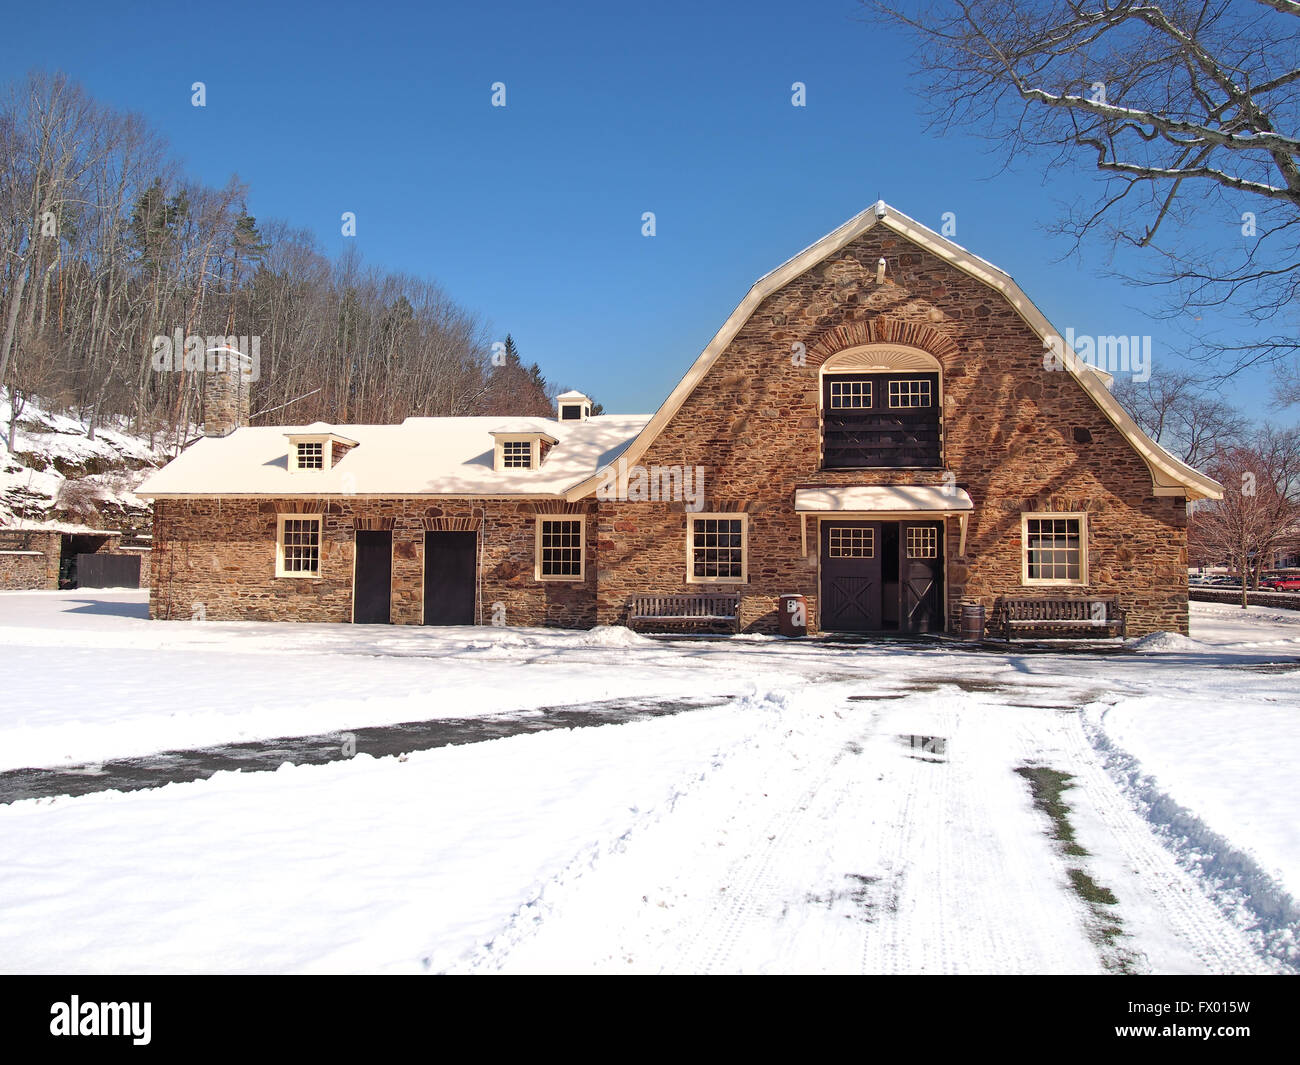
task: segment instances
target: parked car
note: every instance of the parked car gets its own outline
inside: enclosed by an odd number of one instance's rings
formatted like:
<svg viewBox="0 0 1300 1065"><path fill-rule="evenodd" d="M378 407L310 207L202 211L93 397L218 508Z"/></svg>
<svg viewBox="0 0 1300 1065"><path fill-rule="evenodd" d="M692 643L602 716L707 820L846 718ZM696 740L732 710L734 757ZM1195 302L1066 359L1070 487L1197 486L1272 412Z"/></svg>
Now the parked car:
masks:
<svg viewBox="0 0 1300 1065"><path fill-rule="evenodd" d="M1261 579L1260 587L1278 591L1300 591L1300 575L1277 575Z"/></svg>

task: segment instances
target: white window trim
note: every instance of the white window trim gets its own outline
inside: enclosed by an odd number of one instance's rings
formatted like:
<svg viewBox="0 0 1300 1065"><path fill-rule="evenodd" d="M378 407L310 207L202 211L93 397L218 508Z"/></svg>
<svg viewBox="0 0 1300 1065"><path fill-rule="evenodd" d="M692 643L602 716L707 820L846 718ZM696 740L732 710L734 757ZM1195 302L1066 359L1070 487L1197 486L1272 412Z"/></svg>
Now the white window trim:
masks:
<svg viewBox="0 0 1300 1065"><path fill-rule="evenodd" d="M277 515L276 556L276 577L303 579L322 579L325 544L324 539L323 514L282 513ZM318 567L316 572L302 571L286 571L284 567L284 527L287 520L316 520L318 529Z"/></svg>
<svg viewBox="0 0 1300 1065"><path fill-rule="evenodd" d="M332 468L333 462L333 437L328 434L317 434L315 435L296 435L289 438L289 450L288 467L291 472L322 473ZM298 465L298 444L322 444L322 467L302 467Z"/></svg>
<svg viewBox="0 0 1300 1065"><path fill-rule="evenodd" d="M1088 558L1089 540L1088 516L1086 512L1023 512L1021 516L1021 542L1022 572L1021 585L1026 586L1055 586L1080 587L1089 585ZM1080 578L1076 580L1033 578L1029 578L1029 543L1028 524L1031 519L1071 519L1078 520L1080 524Z"/></svg>
<svg viewBox="0 0 1300 1065"><path fill-rule="evenodd" d="M585 571L586 519L584 514L546 514L535 517L535 561L534 580L541 582L553 582L580 583L585 581L586 577ZM579 554L580 570L578 575L543 575L542 570L542 532L543 522L576 521L579 525Z"/></svg>
<svg viewBox="0 0 1300 1065"><path fill-rule="evenodd" d="M686 543L686 584L727 585L748 584L748 515L742 512L703 512L687 514ZM698 577L694 575L694 524L697 520L722 519L739 520L741 524L741 574L740 578L726 577Z"/></svg>
<svg viewBox="0 0 1300 1065"><path fill-rule="evenodd" d="M519 433L517 434L495 434L494 455L494 468L496 472L515 473L520 472L525 468L519 467L506 467L505 462L505 452L504 443L509 442L530 441L530 464L527 469L534 470L539 469L541 462L541 444L542 438L540 434Z"/></svg>

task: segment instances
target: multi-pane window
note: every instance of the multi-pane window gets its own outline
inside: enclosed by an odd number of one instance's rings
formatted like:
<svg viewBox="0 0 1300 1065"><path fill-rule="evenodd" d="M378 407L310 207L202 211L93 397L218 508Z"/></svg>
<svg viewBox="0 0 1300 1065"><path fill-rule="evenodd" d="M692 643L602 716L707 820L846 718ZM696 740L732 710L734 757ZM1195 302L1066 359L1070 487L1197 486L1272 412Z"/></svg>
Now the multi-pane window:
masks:
<svg viewBox="0 0 1300 1065"><path fill-rule="evenodd" d="M938 529L931 527L908 527L906 531L906 550L908 558L936 558L938 554Z"/></svg>
<svg viewBox="0 0 1300 1065"><path fill-rule="evenodd" d="M843 558L874 558L874 530L869 527L831 526L828 530L828 552L830 557Z"/></svg>
<svg viewBox="0 0 1300 1065"><path fill-rule="evenodd" d="M297 443L297 466L301 469L324 469L324 444L320 442Z"/></svg>
<svg viewBox="0 0 1300 1065"><path fill-rule="evenodd" d="M891 380L888 385L889 391L889 408L927 408L933 405L931 380L923 379L911 379Z"/></svg>
<svg viewBox="0 0 1300 1065"><path fill-rule="evenodd" d="M285 516L280 519L279 572L281 576L317 576L320 572L321 517Z"/></svg>
<svg viewBox="0 0 1300 1065"><path fill-rule="evenodd" d="M1025 515L1024 520L1024 575L1027 582L1085 583L1085 520L1083 516L1047 515Z"/></svg>
<svg viewBox="0 0 1300 1065"><path fill-rule="evenodd" d="M527 440L507 440L502 442L502 464L504 468L532 468L532 442Z"/></svg>
<svg viewBox="0 0 1300 1065"><path fill-rule="evenodd" d="M943 465L938 373L848 372L822 376L822 459L824 468L936 468Z"/></svg>
<svg viewBox="0 0 1300 1065"><path fill-rule="evenodd" d="M745 518L741 516L693 516L690 520L688 539L690 567L688 581L695 582L745 581Z"/></svg>
<svg viewBox="0 0 1300 1065"><path fill-rule="evenodd" d="M583 579L583 522L581 518L538 519L537 548L538 559L537 574L539 579Z"/></svg>
<svg viewBox="0 0 1300 1065"><path fill-rule="evenodd" d="M829 385L829 406L833 409L866 409L872 407L872 382L868 380L855 379L853 380L830 380Z"/></svg>

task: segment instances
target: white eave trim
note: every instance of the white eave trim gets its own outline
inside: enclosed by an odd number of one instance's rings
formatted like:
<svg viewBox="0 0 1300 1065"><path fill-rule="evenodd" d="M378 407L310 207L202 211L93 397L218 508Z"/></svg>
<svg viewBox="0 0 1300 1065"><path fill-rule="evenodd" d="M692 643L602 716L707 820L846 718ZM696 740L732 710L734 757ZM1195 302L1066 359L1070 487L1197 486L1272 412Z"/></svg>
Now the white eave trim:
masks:
<svg viewBox="0 0 1300 1065"><path fill-rule="evenodd" d="M726 321L657 412L621 455L633 466L670 421L763 300L851 242L879 222L1001 293L1042 341L1061 336L1007 273L880 201L758 280ZM1066 368L1149 466L1154 494L1216 499L1222 497L1223 486L1175 458L1143 433L1106 388L1104 378L1077 359L1066 359ZM565 498L573 502L592 493L603 479L603 469L569 488Z"/></svg>

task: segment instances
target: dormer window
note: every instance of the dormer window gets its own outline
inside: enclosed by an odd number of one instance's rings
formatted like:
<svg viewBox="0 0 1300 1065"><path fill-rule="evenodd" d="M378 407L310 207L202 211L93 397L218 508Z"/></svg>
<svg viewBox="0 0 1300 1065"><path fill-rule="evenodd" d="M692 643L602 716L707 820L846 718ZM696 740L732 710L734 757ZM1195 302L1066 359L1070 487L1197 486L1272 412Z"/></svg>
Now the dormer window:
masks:
<svg viewBox="0 0 1300 1065"><path fill-rule="evenodd" d="M531 442L527 440L507 440L502 442L502 466L507 469L528 468L533 468L532 455L533 447Z"/></svg>
<svg viewBox="0 0 1300 1065"><path fill-rule="evenodd" d="M297 468L302 469L324 469L324 442L301 442L296 445L297 451Z"/></svg>
<svg viewBox="0 0 1300 1065"><path fill-rule="evenodd" d="M541 466L550 448L558 442L555 437L535 429L505 427L491 432L494 439L494 469L499 472L537 469Z"/></svg>
<svg viewBox="0 0 1300 1065"><path fill-rule="evenodd" d="M288 457L288 468L290 472L301 471L326 471L337 465L351 448L358 446L358 442L332 432L331 427L323 423L316 423L300 431L287 434L289 440Z"/></svg>

